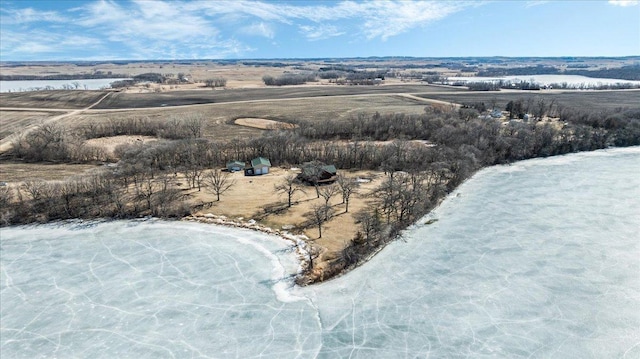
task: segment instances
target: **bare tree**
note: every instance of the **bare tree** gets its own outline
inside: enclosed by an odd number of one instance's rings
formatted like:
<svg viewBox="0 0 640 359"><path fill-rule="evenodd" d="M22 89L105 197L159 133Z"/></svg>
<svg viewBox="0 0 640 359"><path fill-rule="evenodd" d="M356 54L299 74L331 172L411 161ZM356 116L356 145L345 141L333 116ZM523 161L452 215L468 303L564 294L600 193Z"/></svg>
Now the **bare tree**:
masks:
<svg viewBox="0 0 640 359"><path fill-rule="evenodd" d="M318 238L322 238L322 225L326 222L332 217L333 213L333 209L326 205L313 205L311 211L305 214L305 217L309 219L311 223L318 227L319 234Z"/></svg>
<svg viewBox="0 0 640 359"><path fill-rule="evenodd" d="M218 77L214 78L205 80L205 87L209 87L213 88L220 87L225 87L227 82L227 80L225 78L221 77Z"/></svg>
<svg viewBox="0 0 640 359"><path fill-rule="evenodd" d="M158 181L160 185L158 190L155 195L155 200L154 215L157 215L163 217L169 216L174 209L174 205L181 197L181 191L173 186L170 176L165 173L159 176Z"/></svg>
<svg viewBox="0 0 640 359"><path fill-rule="evenodd" d="M202 117L198 115L192 115L186 119L184 125L191 137L196 138L202 138L202 130L204 123L204 121Z"/></svg>
<svg viewBox="0 0 640 359"><path fill-rule="evenodd" d="M314 260L320 257L321 253L322 253L320 249L314 246L309 245L308 248L307 253L308 265L308 269L310 272L313 268L314 264Z"/></svg>
<svg viewBox="0 0 640 359"><path fill-rule="evenodd" d="M185 177L190 188L201 190L203 171L201 167L197 164L193 163L186 163L185 165L180 167L181 171Z"/></svg>
<svg viewBox="0 0 640 359"><path fill-rule="evenodd" d="M340 189L342 196L342 203L345 204L345 213L349 212L348 211L349 205L349 200L352 194L357 193L359 184L353 178L349 177L339 174L337 179L337 183Z"/></svg>
<svg viewBox="0 0 640 359"><path fill-rule="evenodd" d="M37 127L24 136L21 152L26 160L35 162L45 160L68 160L68 145L67 141L68 137L64 127L55 123L49 124L43 124Z"/></svg>
<svg viewBox="0 0 640 359"><path fill-rule="evenodd" d="M140 183L138 190L139 198L144 199L147 205L147 209L152 210L152 198L157 189L153 179L150 177L145 177Z"/></svg>
<svg viewBox="0 0 640 359"><path fill-rule="evenodd" d="M37 201L44 198L49 196L47 192L50 190L48 183L46 181L39 179L35 180L28 180L24 182L24 186L26 190L29 194L33 200Z"/></svg>
<svg viewBox="0 0 640 359"><path fill-rule="evenodd" d="M319 192L320 196L325 200L325 206L328 207L330 206L329 202L332 197L340 192L340 190L337 186L333 185L328 185L320 187Z"/></svg>
<svg viewBox="0 0 640 359"><path fill-rule="evenodd" d="M13 192L9 186L5 185L0 187L0 208L6 208L13 199Z"/></svg>
<svg viewBox="0 0 640 359"><path fill-rule="evenodd" d="M9 222L13 216L14 210L9 206L12 204L14 196L13 190L9 186L3 185L5 186L0 186L0 223L6 225L10 224Z"/></svg>
<svg viewBox="0 0 640 359"><path fill-rule="evenodd" d="M218 201L220 201L220 195L224 193L229 189L235 184L235 180L230 177L232 175L228 172L224 172L218 169L207 171L204 176L204 182L206 186L206 190L210 193L216 195Z"/></svg>
<svg viewBox="0 0 640 359"><path fill-rule="evenodd" d="M535 119L539 121L543 118L546 112L547 107L545 102L543 98L538 98L532 111Z"/></svg>
<svg viewBox="0 0 640 359"><path fill-rule="evenodd" d="M79 192L79 188L78 183L76 179L71 179L56 185L57 189L56 189L62 201L63 207L65 212L68 217L73 217L75 213L72 203L72 201Z"/></svg>
<svg viewBox="0 0 640 359"><path fill-rule="evenodd" d="M126 190L126 181L121 184L116 181L118 180L107 178L105 184L105 191L108 199L113 205L115 209L114 216L120 217L124 217L126 212L126 200L124 192L120 187L124 187L124 190Z"/></svg>
<svg viewBox="0 0 640 359"><path fill-rule="evenodd" d="M281 184L275 186L275 190L279 193L283 193L287 195L288 199L288 207L292 207L292 201L293 197L296 192L306 193L303 188L299 186L296 176L292 175L287 175L284 180Z"/></svg>
<svg viewBox="0 0 640 359"><path fill-rule="evenodd" d="M362 231L363 239L366 243L370 243L375 238L376 234L380 231L382 224L377 207L374 211L370 211L366 210L356 213L355 217L356 221L360 224Z"/></svg>

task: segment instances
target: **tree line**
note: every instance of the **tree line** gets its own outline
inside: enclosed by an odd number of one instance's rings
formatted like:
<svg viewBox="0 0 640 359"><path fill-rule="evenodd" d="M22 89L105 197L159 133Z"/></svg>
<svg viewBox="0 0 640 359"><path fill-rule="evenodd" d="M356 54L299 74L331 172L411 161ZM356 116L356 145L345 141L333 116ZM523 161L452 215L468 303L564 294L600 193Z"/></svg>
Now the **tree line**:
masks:
<svg viewBox="0 0 640 359"><path fill-rule="evenodd" d="M308 82L313 82L317 81L316 75L311 73L312 74L284 74L280 76L276 77L269 75L265 75L262 79L266 86L271 86L297 85L304 84Z"/></svg>
<svg viewBox="0 0 640 359"><path fill-rule="evenodd" d="M106 162L116 160L108 155L101 147L86 145L86 140L90 139L123 135L138 136L150 136L165 139L175 140L193 138L201 138L205 119L197 115L189 115L182 118L171 117L162 121L152 121L144 117L124 119L114 118L104 122L96 123L91 122L72 131L62 125L54 123L43 124L24 134L15 135L12 141L12 157L27 162L62 162L85 163L97 161Z"/></svg>

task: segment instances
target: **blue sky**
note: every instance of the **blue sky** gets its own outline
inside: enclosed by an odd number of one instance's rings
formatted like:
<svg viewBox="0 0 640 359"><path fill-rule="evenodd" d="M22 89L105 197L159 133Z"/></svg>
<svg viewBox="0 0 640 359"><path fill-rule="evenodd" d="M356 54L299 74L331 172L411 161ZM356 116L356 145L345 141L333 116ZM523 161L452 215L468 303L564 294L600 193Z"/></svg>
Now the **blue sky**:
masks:
<svg viewBox="0 0 640 359"><path fill-rule="evenodd" d="M595 1L430 1L389 0L375 1L114 1L105 0L22 1L0 0L0 61L46 60L191 59L358 57L381 56L448 57L473 56L619 56L640 55L640 1L609 0Z"/></svg>

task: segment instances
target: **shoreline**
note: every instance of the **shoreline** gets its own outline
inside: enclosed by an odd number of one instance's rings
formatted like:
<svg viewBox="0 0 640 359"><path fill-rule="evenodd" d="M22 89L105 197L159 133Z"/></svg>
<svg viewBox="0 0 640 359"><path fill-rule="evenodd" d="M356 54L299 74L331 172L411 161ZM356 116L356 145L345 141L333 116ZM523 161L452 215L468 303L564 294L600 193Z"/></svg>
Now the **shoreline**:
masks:
<svg viewBox="0 0 640 359"><path fill-rule="evenodd" d="M398 230L398 234L388 241L379 244L356 263L348 266L336 268L330 260L324 259L319 255L314 259L315 265L310 266L311 247L307 241L311 239L303 234L294 234L285 230L279 230L260 224L257 220L230 219L226 216L209 213L202 214L194 213L178 219L180 221L217 225L234 228L251 230L278 237L288 242L292 242L299 262L298 271L295 280L295 284L302 287L320 283L337 278L367 263L391 243L402 237L402 232L421 224L428 225L432 223L422 222L431 214L464 183L475 175L477 171L449 193L438 200L434 206L417 220ZM326 253L328 249L323 246L317 246L321 253Z"/></svg>
<svg viewBox="0 0 640 359"><path fill-rule="evenodd" d="M292 244L295 250L298 261L298 269L296 277L301 277L305 278L309 275L309 271L304 269L309 267L309 259L310 247L306 240L310 239L306 235L302 234L297 235L284 230L273 229L261 224L253 219L247 221L243 220L232 220L223 215L215 215L211 213L201 214L192 214L179 219L179 221L194 222L205 224L219 225L232 228L252 230L266 234L276 236Z"/></svg>
<svg viewBox="0 0 640 359"><path fill-rule="evenodd" d="M340 268L338 271L332 270L333 266L329 260L323 259L320 255L313 259L316 264L310 267L309 263L309 259L311 252L311 247L307 241L311 239L303 234L294 234L285 230L273 229L254 220L233 220L223 215L217 215L210 213L204 214L192 214L179 219L179 221L194 222L204 224L217 225L239 229L244 229L251 230L278 237L287 242L291 242L295 250L298 261L298 271L295 278L295 284L302 287L324 282L333 279L340 277L352 270L357 268L366 263L374 257L389 244L400 237L400 235L385 243L376 247L365 257L360 261L354 265ZM328 249L322 246L316 246L320 249L320 253L325 253ZM417 225L420 221L418 221L399 231L403 231L413 226ZM422 217L426 216L430 213L442 203L443 198L434 208Z"/></svg>

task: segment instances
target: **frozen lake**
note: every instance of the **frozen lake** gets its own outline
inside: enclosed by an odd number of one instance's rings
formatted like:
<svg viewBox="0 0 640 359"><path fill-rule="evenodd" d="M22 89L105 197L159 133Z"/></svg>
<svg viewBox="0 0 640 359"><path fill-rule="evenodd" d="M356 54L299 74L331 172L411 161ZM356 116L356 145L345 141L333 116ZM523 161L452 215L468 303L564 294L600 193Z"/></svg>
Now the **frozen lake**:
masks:
<svg viewBox="0 0 640 359"><path fill-rule="evenodd" d="M410 358L421 357L448 358L639 358L640 350L640 147L533 160L483 170L453 193L430 217L440 219L431 225L418 224L365 265L333 281L306 288L290 288L292 274L298 269L289 243L263 234L192 223L158 222L112 222L86 226L76 225L5 228L1 230L0 267L0 357L117 358Z"/></svg>
<svg viewBox="0 0 640 359"><path fill-rule="evenodd" d="M535 83L541 86L566 83L570 87L581 87L579 86L593 87L603 85L628 84L636 85L640 86L640 81L634 81L618 79L599 78L595 78L577 75L524 75L520 76L488 77L450 77L446 80L452 83L459 82L497 82L502 81L507 82L518 83L523 81Z"/></svg>
<svg viewBox="0 0 640 359"><path fill-rule="evenodd" d="M108 78L106 79L90 79L68 80L38 80L0 81L0 93L5 92L15 92L41 90L49 87L52 89L63 89L63 86L69 85L75 87L73 84L77 82L79 85L78 90L97 90L110 87L111 82L126 80L126 78Z"/></svg>

